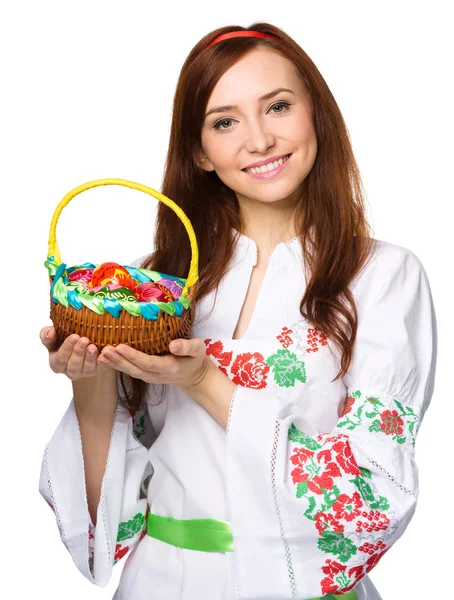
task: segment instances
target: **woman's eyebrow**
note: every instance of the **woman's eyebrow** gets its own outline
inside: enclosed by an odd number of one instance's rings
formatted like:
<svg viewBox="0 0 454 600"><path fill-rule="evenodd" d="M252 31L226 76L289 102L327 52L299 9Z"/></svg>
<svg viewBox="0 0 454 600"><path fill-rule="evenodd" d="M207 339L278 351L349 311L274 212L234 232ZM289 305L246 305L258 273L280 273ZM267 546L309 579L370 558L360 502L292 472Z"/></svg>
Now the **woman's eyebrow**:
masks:
<svg viewBox="0 0 454 600"><path fill-rule="evenodd" d="M270 99L279 93L284 92L289 92L293 94L295 93L292 90L285 88L280 87L260 97L259 101L267 100ZM236 105L226 105L224 106L216 107L211 109L205 114L205 120L210 114L223 112L234 109L239 107Z"/></svg>

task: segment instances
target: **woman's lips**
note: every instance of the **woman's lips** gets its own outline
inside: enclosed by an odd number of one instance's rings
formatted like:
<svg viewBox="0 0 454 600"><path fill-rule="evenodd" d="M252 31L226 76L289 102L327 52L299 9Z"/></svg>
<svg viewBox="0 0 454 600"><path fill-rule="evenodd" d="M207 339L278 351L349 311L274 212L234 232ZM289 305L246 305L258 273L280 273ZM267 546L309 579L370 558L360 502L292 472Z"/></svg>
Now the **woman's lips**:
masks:
<svg viewBox="0 0 454 600"><path fill-rule="evenodd" d="M255 173L250 172L243 170L247 175L255 179L261 180L265 180L273 178L280 174L285 168L289 162L292 156L292 153L290 153L287 160L277 167L265 172Z"/></svg>

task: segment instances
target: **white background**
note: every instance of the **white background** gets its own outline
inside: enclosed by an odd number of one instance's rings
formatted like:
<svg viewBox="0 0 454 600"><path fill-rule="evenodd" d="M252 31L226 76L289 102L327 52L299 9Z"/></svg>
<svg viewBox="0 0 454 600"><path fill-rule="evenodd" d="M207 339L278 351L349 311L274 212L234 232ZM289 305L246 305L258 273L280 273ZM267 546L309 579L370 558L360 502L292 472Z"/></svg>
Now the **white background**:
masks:
<svg viewBox="0 0 454 600"><path fill-rule="evenodd" d="M108 588L93 587L77 570L59 537L54 515L37 490L43 451L73 395L70 380L49 370L47 352L38 338L40 327L50 324L46 260L49 225L55 208L66 193L82 183L107 176L136 180L159 190L167 148L173 95L181 66L193 45L208 31L227 24L247 26L260 19L284 28L306 51L323 74L345 117L367 192L374 237L412 249L421 260L429 276L437 314L439 333L439 353L435 394L419 434L416 448L421 488L417 511L405 534L372 572L372 578L385 600L452 597L452 470L450 464L454 399L447 361L452 357L452 258L453 146L452 35L447 2L333 2L277 1L171 3L95 1L16 2L2 5L0 17L1 83L1 162L2 323L3 327L1 449L3 481L2 494L2 598L90 599L112 598L126 558L116 565ZM111 186L89 190L76 197L61 215L57 233L63 260L68 264L112 260L125 263L150 252L157 201L138 191Z"/></svg>

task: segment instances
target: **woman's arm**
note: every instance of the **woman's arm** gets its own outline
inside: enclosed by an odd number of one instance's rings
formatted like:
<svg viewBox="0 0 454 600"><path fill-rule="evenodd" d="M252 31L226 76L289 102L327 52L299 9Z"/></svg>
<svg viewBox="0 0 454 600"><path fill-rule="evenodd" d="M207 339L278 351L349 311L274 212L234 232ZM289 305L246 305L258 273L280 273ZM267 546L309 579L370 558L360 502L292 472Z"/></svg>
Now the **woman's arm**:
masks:
<svg viewBox="0 0 454 600"><path fill-rule="evenodd" d="M318 432L306 419L307 407L321 400L308 387L296 403L282 404L282 399L266 391L238 386L234 394L227 432L226 481L239 584L244 600L271 600L285 595L290 588L294 598L306 599L349 591L376 566L381 558L403 534L414 513L418 496L418 471L415 459L415 439L433 392L437 347L436 320L428 279L419 259L406 249L391 244L363 280L358 304L359 322L352 363L344 380L346 395L340 405L338 422L330 432Z"/></svg>

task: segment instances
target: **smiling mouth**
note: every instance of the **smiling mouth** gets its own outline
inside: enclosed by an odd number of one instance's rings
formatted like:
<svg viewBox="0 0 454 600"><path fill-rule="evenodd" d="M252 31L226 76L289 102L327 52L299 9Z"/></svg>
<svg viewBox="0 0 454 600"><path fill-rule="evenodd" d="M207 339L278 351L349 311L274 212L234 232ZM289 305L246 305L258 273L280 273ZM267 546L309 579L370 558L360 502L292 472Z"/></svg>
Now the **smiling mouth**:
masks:
<svg viewBox="0 0 454 600"><path fill-rule="evenodd" d="M283 156L282 159L286 159L285 160L284 162L290 158L292 154L293 153L289 153L289 154ZM243 168L242 171L247 172L247 168ZM277 167L273 167L273 168L269 170L271 170ZM259 167L255 167L259 169L261 168ZM267 171L262 171L265 172ZM279 160L281 160L280 158ZM264 166L263 164L262 166Z"/></svg>

